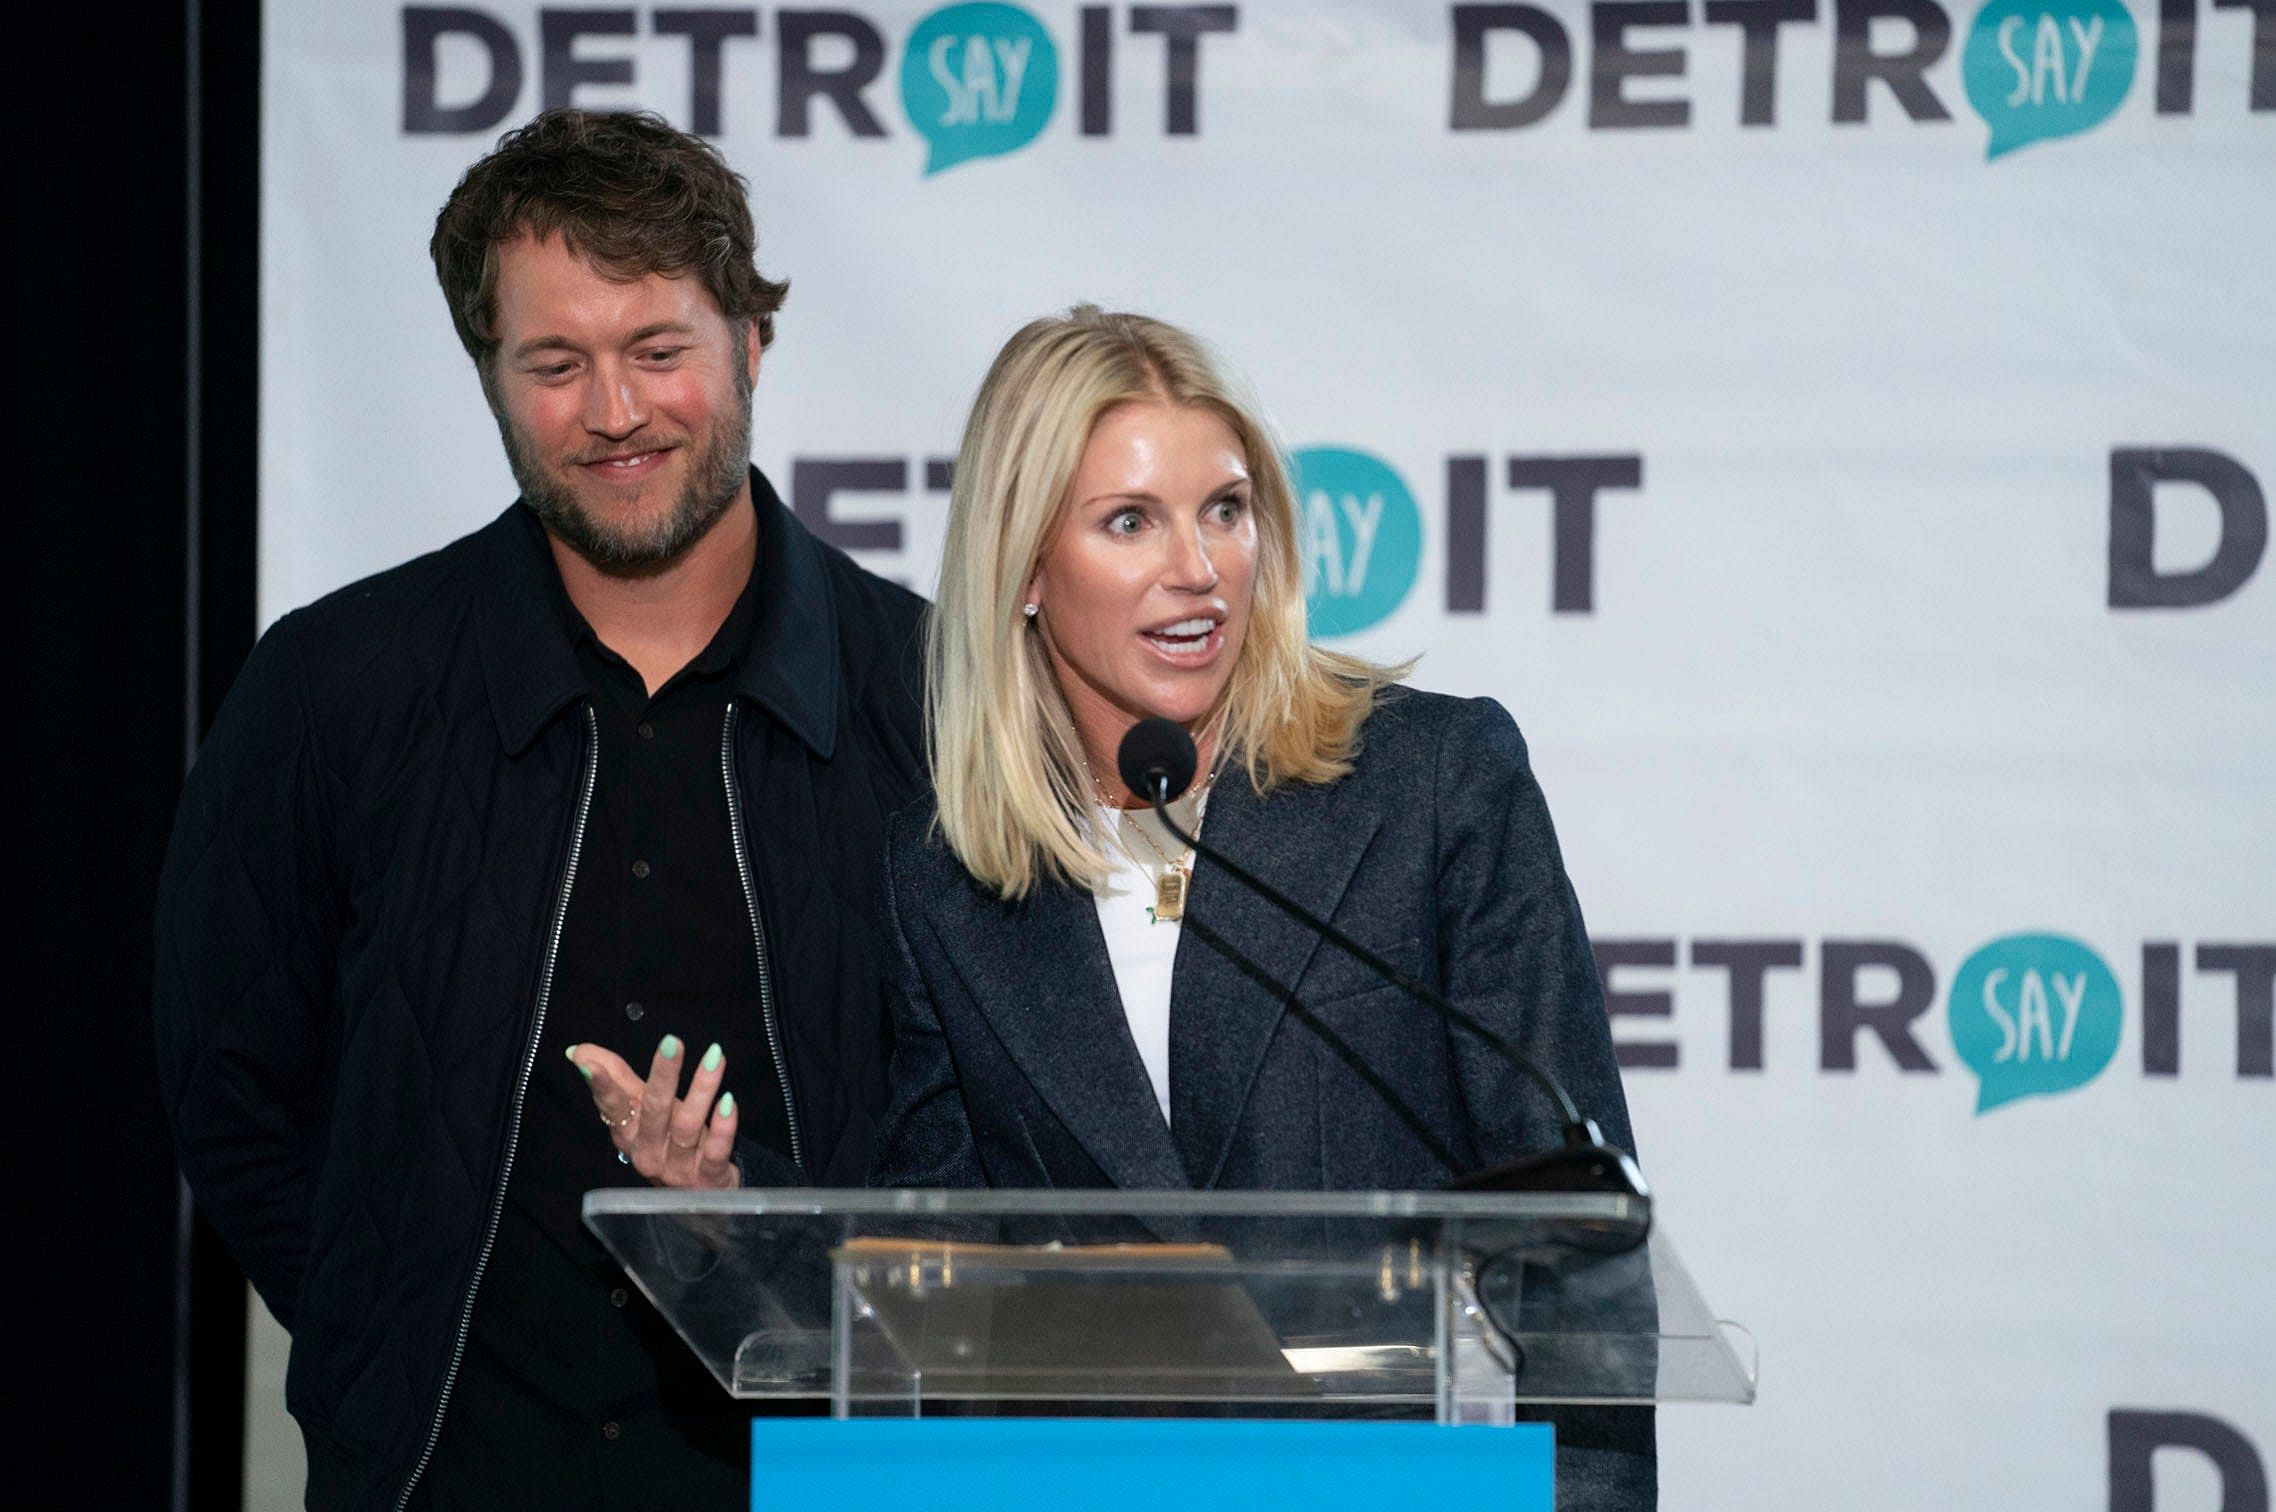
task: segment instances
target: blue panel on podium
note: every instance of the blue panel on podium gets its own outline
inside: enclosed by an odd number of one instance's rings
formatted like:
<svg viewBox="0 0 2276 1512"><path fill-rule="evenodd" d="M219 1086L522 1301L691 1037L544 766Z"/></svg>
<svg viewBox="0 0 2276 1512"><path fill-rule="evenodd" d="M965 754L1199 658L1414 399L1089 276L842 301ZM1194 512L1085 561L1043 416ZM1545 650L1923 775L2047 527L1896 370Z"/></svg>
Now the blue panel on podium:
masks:
<svg viewBox="0 0 2276 1512"><path fill-rule="evenodd" d="M840 1512L1002 1512L1007 1506L1092 1512L1274 1512L1292 1506L1312 1512L1397 1506L1490 1506L1498 1512L1550 1512L1553 1503L1552 1432L1546 1423L1494 1428L1413 1423L1048 1419L760 1419L753 1421L753 1512L825 1507Z"/></svg>

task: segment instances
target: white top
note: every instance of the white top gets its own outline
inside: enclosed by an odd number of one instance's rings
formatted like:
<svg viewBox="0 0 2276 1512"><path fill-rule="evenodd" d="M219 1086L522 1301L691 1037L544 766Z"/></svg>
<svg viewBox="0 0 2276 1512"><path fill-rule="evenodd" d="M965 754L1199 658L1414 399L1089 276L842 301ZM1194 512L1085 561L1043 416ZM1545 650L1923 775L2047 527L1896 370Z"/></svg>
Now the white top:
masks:
<svg viewBox="0 0 2276 1512"><path fill-rule="evenodd" d="M1169 836L1151 810L1100 809L1095 816L1106 852L1116 869L1094 900L1128 1026L1167 1123L1170 1115L1170 1009L1173 966L1183 925L1155 919L1156 881L1163 864L1145 840L1129 833L1127 826L1141 826L1163 855L1178 860L1186 848ZM1180 813L1179 822L1190 827L1196 817Z"/></svg>

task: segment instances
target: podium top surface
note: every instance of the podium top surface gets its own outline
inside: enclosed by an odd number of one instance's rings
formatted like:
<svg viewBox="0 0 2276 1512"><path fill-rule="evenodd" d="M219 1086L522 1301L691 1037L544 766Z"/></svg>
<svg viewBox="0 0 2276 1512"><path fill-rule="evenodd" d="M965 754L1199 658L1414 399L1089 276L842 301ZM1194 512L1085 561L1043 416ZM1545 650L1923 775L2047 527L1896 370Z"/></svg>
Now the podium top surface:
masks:
<svg viewBox="0 0 2276 1512"><path fill-rule="evenodd" d="M1403 1407L1441 1410L1485 1380L1512 1402L1749 1401L1754 1387L1645 1202L1620 1194L1363 1191L896 1189L604 1190L585 1194L584 1221L727 1389L738 1397L858 1400L1273 1403L1364 1412Z"/></svg>
<svg viewBox="0 0 2276 1512"><path fill-rule="evenodd" d="M1649 1216L1646 1203L1621 1194L1510 1193L1410 1191L1249 1191L1245 1190L756 1188L709 1191L621 1188L587 1192L583 1210L587 1219L634 1218L668 1214L743 1217L766 1215L838 1216L851 1218L1124 1216L1245 1219L1264 1218L1585 1221L1641 1228Z"/></svg>

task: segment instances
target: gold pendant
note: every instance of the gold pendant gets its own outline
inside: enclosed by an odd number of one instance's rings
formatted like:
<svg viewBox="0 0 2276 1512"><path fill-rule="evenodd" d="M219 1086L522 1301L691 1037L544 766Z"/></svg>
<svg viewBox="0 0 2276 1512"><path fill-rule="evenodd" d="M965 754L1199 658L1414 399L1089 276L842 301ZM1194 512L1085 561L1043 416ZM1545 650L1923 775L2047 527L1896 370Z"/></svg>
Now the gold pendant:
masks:
<svg viewBox="0 0 2276 1512"><path fill-rule="evenodd" d="M1164 870L1157 879L1157 899L1153 915L1155 922L1177 922L1182 918L1191 874L1183 865L1172 865Z"/></svg>

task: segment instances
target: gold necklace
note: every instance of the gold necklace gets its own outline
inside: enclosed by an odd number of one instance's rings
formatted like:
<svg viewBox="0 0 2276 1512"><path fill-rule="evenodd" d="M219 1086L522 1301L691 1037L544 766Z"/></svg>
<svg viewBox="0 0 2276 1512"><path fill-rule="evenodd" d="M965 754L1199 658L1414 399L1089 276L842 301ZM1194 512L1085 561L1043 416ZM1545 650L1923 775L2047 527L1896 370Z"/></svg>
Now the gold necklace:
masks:
<svg viewBox="0 0 2276 1512"><path fill-rule="evenodd" d="M1179 922L1182 918L1191 885L1191 871L1194 852L1190 847L1178 859L1172 860L1144 829L1140 817L1146 810L1126 811L1121 829L1137 836L1163 865L1156 879L1156 902L1149 911L1152 922Z"/></svg>
<svg viewBox="0 0 2276 1512"><path fill-rule="evenodd" d="M1118 832L1134 832L1162 864L1162 871L1155 877L1156 899L1148 911L1152 922L1179 922L1182 918L1190 892L1194 851L1189 847L1178 859L1172 860L1144 829L1139 817L1150 809L1125 810L1114 808L1123 818L1117 822ZM1216 774L1213 769L1199 786L1193 829L1197 836ZM1132 853L1132 857L1144 871L1144 863ZM1085 765L1086 778L1091 776L1086 758ZM1096 782L1092 779L1093 793L1097 793Z"/></svg>
<svg viewBox="0 0 2276 1512"><path fill-rule="evenodd" d="M1149 809L1123 810L1103 798L1086 754L1078 750L1088 784L1103 808L1112 808L1127 819L1118 822L1117 829L1134 831L1161 862L1163 869L1155 879L1157 900L1148 910L1152 922L1179 922L1182 918L1190 891L1194 850L1189 847L1182 856L1173 861L1143 828L1137 817ZM1217 774L1214 767L1202 780L1197 791L1193 833L1198 836L1208 797ZM1144 862L1132 854L1143 872Z"/></svg>

